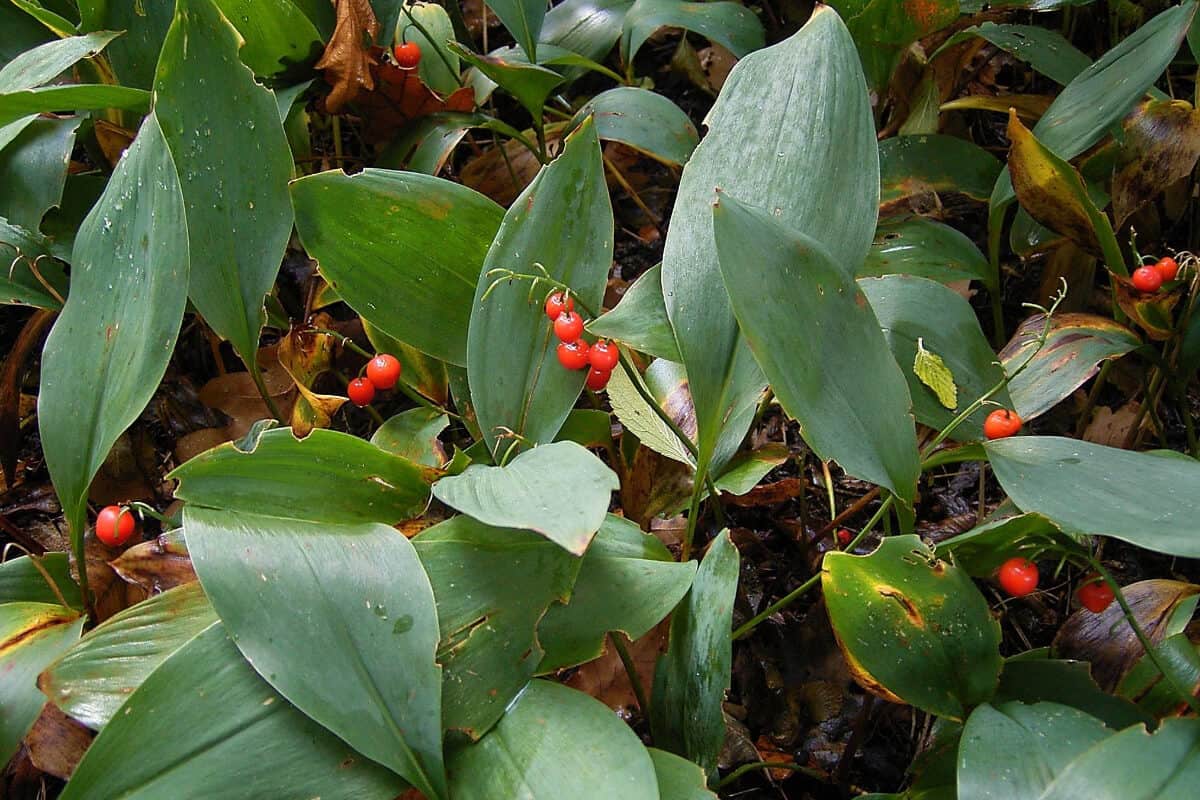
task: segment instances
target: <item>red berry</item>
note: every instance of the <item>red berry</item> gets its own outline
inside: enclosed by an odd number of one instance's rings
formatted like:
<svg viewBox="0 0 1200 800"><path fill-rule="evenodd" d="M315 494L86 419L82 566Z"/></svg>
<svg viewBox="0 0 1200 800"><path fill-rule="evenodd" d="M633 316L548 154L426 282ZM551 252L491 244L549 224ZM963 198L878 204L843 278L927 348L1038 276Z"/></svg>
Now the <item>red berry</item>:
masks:
<svg viewBox="0 0 1200 800"><path fill-rule="evenodd" d="M368 362L365 371L366 378L379 390L388 390L395 386L401 374L401 365L398 359L389 354L381 354L376 356Z"/></svg>
<svg viewBox="0 0 1200 800"><path fill-rule="evenodd" d="M601 339L591 346L589 354L589 359L591 366L598 370L611 372L619 362L619 352L616 345Z"/></svg>
<svg viewBox="0 0 1200 800"><path fill-rule="evenodd" d="M599 391L605 388L611 376L611 370L601 370L593 367L589 369L586 381L587 388L595 391Z"/></svg>
<svg viewBox="0 0 1200 800"><path fill-rule="evenodd" d="M1161 259L1153 266L1161 277L1164 282L1171 281L1175 279L1179 269L1178 264L1174 258L1168 256Z"/></svg>
<svg viewBox="0 0 1200 800"><path fill-rule="evenodd" d="M376 392L375 385L365 378L360 377L350 381L347 387L347 395L353 404L360 407L364 407L370 404L374 399Z"/></svg>
<svg viewBox="0 0 1200 800"><path fill-rule="evenodd" d="M850 531L846 529L839 529L836 535L838 544L844 547L849 544L852 539L852 535Z"/></svg>
<svg viewBox="0 0 1200 800"><path fill-rule="evenodd" d="M564 311L573 311L575 306L573 298L564 296L563 292L554 292L547 297L545 304L545 311L548 318L555 321Z"/></svg>
<svg viewBox="0 0 1200 800"><path fill-rule="evenodd" d="M1038 568L1034 563L1023 558L1016 557L1008 560L1000 568L998 575L1001 586L1009 594L1014 597L1019 597L1029 594L1035 590L1039 579Z"/></svg>
<svg viewBox="0 0 1200 800"><path fill-rule="evenodd" d="M397 65L405 69L412 69L418 66L422 55L420 47L414 42L406 42L394 45L393 54Z"/></svg>
<svg viewBox="0 0 1200 800"><path fill-rule="evenodd" d="M572 370L578 370L586 368L589 363L589 345L581 339L571 342L561 342L557 347L556 353L559 361L566 368Z"/></svg>
<svg viewBox="0 0 1200 800"><path fill-rule="evenodd" d="M1022 425L1022 420L1016 413L1007 409L997 409L989 414L984 423L984 433L986 438L990 440L1009 437L1017 433Z"/></svg>
<svg viewBox="0 0 1200 800"><path fill-rule="evenodd" d="M110 505L102 509L99 513L96 521L95 530L96 537L107 546L116 547L123 545L131 538L137 527L136 520L132 511L116 505Z"/></svg>
<svg viewBox="0 0 1200 800"><path fill-rule="evenodd" d="M565 309L554 321L554 333L562 342L572 342L579 339L583 331L584 324L581 316L573 311Z"/></svg>
<svg viewBox="0 0 1200 800"><path fill-rule="evenodd" d="M1114 601L1114 592L1098 575L1090 575L1077 590L1077 597L1082 606L1094 613L1101 613Z"/></svg>
<svg viewBox="0 0 1200 800"><path fill-rule="evenodd" d="M1134 271L1131 277L1131 282L1135 289L1141 292L1149 293L1158 291L1162 284L1164 279L1159 270L1152 266L1143 266Z"/></svg>

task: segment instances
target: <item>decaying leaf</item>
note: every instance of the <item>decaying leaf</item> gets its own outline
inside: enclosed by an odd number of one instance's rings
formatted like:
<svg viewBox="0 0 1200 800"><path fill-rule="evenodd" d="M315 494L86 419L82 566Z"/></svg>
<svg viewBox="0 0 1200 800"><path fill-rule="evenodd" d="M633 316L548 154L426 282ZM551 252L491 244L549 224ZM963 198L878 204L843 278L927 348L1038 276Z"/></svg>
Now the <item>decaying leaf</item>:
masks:
<svg viewBox="0 0 1200 800"><path fill-rule="evenodd" d="M364 139L373 143L389 141L395 137L396 132L410 122L421 117L441 112L469 112L475 109L475 94L471 86L461 87L443 99L422 82L416 70L406 70L384 59L380 48L373 48L370 72L373 81L369 91L361 92L356 99L356 108L365 116Z"/></svg>
<svg viewBox="0 0 1200 800"><path fill-rule="evenodd" d="M312 388L317 377L331 369L338 344L337 338L329 334L317 333L306 326L292 328L279 344L278 353L279 363L292 379L299 393L291 413L291 426L297 437L304 438L315 428L327 428L333 415L347 399L339 395L318 394ZM312 318L312 327L327 330L333 319L321 311Z"/></svg>
<svg viewBox="0 0 1200 800"><path fill-rule="evenodd" d="M46 703L32 728L26 736L25 743L29 750L31 762L44 772L64 780L69 779L91 742L94 735L89 729L66 715L52 703Z"/></svg>
<svg viewBox="0 0 1200 800"><path fill-rule="evenodd" d="M1138 107L1124 122L1126 136L1113 179L1113 209L1116 227L1120 227L1134 211L1160 194L1166 186L1190 173L1200 157L1200 112L1183 100L1149 100Z"/></svg>
<svg viewBox="0 0 1200 800"><path fill-rule="evenodd" d="M374 89L375 81L371 67L377 63L378 52L369 48L379 33L379 26L369 0L334 0L336 19L335 29L316 68L325 70L325 78L333 89L325 100L325 107L332 113L337 113L348 103L353 102L361 93Z"/></svg>
<svg viewBox="0 0 1200 800"><path fill-rule="evenodd" d="M110 562L109 566L126 582L136 584L151 593L159 593L179 585L197 580L181 530L176 529L163 534L153 540L140 543L122 553L120 557Z"/></svg>

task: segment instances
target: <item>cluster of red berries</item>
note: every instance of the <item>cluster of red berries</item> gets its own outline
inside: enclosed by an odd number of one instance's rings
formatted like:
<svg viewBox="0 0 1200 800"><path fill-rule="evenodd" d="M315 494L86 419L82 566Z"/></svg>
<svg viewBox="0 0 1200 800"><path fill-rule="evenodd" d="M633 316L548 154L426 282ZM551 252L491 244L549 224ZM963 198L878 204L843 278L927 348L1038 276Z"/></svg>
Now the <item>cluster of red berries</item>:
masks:
<svg viewBox="0 0 1200 800"><path fill-rule="evenodd" d="M607 384L619 360L619 351L615 344L602 339L590 345L581 338L584 326L583 318L574 311L574 300L561 292L554 292L545 301L545 313L553 323L554 334L560 340L556 352L559 362L569 370L588 369L586 384L588 388L594 391L602 390Z"/></svg>
<svg viewBox="0 0 1200 800"><path fill-rule="evenodd" d="M1037 587L1039 580L1038 568L1032 561L1019 557L1015 557L1006 561L999 569L998 578L1003 589L1012 597L1021 597L1032 593ZM1094 613L1101 613L1114 601L1114 592L1099 575L1092 574L1086 577L1076 592L1076 597L1083 607Z"/></svg>
<svg viewBox="0 0 1200 800"><path fill-rule="evenodd" d="M1009 437L1017 433L1020 429L1023 423L1020 417L1014 412L1007 409L997 409L989 414L985 420L983 428L985 437L990 440Z"/></svg>
<svg viewBox="0 0 1200 800"><path fill-rule="evenodd" d="M1164 283L1175 279L1179 269L1178 264L1174 258L1168 256L1160 259L1152 265L1141 266L1132 273L1131 282L1134 288L1141 292L1150 293L1158 291Z"/></svg>
<svg viewBox="0 0 1200 800"><path fill-rule="evenodd" d="M402 42L395 45L393 49L393 56L395 61L398 66L404 69L413 69L417 67L421 58L421 48L414 42Z"/></svg>
<svg viewBox="0 0 1200 800"><path fill-rule="evenodd" d="M128 542L137 529L137 520L132 510L123 506L111 505L103 508L98 514L95 525L95 536L104 544L110 547L119 547Z"/></svg>
<svg viewBox="0 0 1200 800"><path fill-rule="evenodd" d="M364 376L350 381L347 387L347 396L356 406L363 407L369 405L373 400L377 390L388 390L394 387L399 379L402 368L398 359L390 354L378 354L367 363Z"/></svg>

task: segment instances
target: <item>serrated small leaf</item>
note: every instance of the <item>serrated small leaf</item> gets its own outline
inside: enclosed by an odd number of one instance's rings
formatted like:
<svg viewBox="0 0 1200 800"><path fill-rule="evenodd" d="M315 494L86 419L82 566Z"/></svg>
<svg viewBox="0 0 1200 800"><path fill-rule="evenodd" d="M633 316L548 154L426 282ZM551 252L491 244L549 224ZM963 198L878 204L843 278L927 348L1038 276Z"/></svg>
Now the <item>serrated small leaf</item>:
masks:
<svg viewBox="0 0 1200 800"><path fill-rule="evenodd" d="M917 351L913 365L913 371L923 384L933 391L942 405L948 409L952 410L958 407L957 390L954 380L954 376L941 357L925 348L923 344L923 340L919 339Z"/></svg>

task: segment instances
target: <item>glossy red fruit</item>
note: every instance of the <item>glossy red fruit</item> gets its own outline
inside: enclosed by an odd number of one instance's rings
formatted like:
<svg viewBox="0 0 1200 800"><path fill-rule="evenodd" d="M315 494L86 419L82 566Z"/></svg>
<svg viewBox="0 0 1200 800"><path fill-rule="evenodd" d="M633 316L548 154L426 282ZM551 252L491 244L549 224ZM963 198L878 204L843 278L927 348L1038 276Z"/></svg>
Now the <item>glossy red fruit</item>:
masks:
<svg viewBox="0 0 1200 800"><path fill-rule="evenodd" d="M610 372L615 368L619 361L619 352L616 344L601 339L591 346L589 353L589 360L592 367L598 370Z"/></svg>
<svg viewBox="0 0 1200 800"><path fill-rule="evenodd" d="M589 366L589 346L584 340L577 340L573 342L560 342L556 350L556 354L560 363L569 370L580 370Z"/></svg>
<svg viewBox="0 0 1200 800"><path fill-rule="evenodd" d="M380 354L371 359L368 363L365 370L365 376L376 389L387 390L395 386L400 376L402 368L398 359L390 354Z"/></svg>
<svg viewBox="0 0 1200 800"><path fill-rule="evenodd" d="M846 529L839 529L836 535L837 541L840 546L844 547L849 544L853 537L850 531Z"/></svg>
<svg viewBox="0 0 1200 800"><path fill-rule="evenodd" d="M1097 575L1090 575L1078 589L1076 595L1081 605L1094 613L1101 613L1111 604L1115 597L1111 588Z"/></svg>
<svg viewBox="0 0 1200 800"><path fill-rule="evenodd" d="M578 314L570 310L565 310L554 320L554 333L562 342L572 342L578 340L582 334L584 325L582 317Z"/></svg>
<svg viewBox="0 0 1200 800"><path fill-rule="evenodd" d="M1164 280L1162 275L1156 267L1150 266L1143 266L1134 271L1131 277L1131 283L1137 291L1149 293L1158 291Z"/></svg>
<svg viewBox="0 0 1200 800"><path fill-rule="evenodd" d="M1010 596L1017 597L1028 595L1036 589L1039 578L1038 568L1034 563L1023 558L1015 557L1005 562L1000 568L998 575L1001 586Z"/></svg>
<svg viewBox="0 0 1200 800"><path fill-rule="evenodd" d="M561 292L554 292L546 299L545 306L545 312L548 318L555 321L564 311L573 311L575 306L573 298L566 296Z"/></svg>
<svg viewBox="0 0 1200 800"><path fill-rule="evenodd" d="M124 545L133 535L137 527L137 522L131 510L114 505L110 505L102 509L99 513L96 521L95 530L96 537L104 544L111 547L118 547Z"/></svg>
<svg viewBox="0 0 1200 800"><path fill-rule="evenodd" d="M347 387L347 395L353 404L360 407L364 407L370 404L374 399L376 392L375 385L365 378L360 377L350 381Z"/></svg>
<svg viewBox="0 0 1200 800"><path fill-rule="evenodd" d="M1169 256L1161 259L1155 263L1154 267L1164 282L1175 280L1179 267L1175 259Z"/></svg>
<svg viewBox="0 0 1200 800"><path fill-rule="evenodd" d="M395 45L393 53L397 65L405 69L412 69L418 66L422 55L420 47L414 42L406 42Z"/></svg>
<svg viewBox="0 0 1200 800"><path fill-rule="evenodd" d="M990 440L1009 437L1017 433L1022 425L1022 420L1016 413L1007 409L997 409L989 414L984 423L984 435Z"/></svg>
<svg viewBox="0 0 1200 800"><path fill-rule="evenodd" d="M605 388L612 374L610 370L601 370L593 367L589 369L586 381L587 388L594 391L599 391Z"/></svg>

